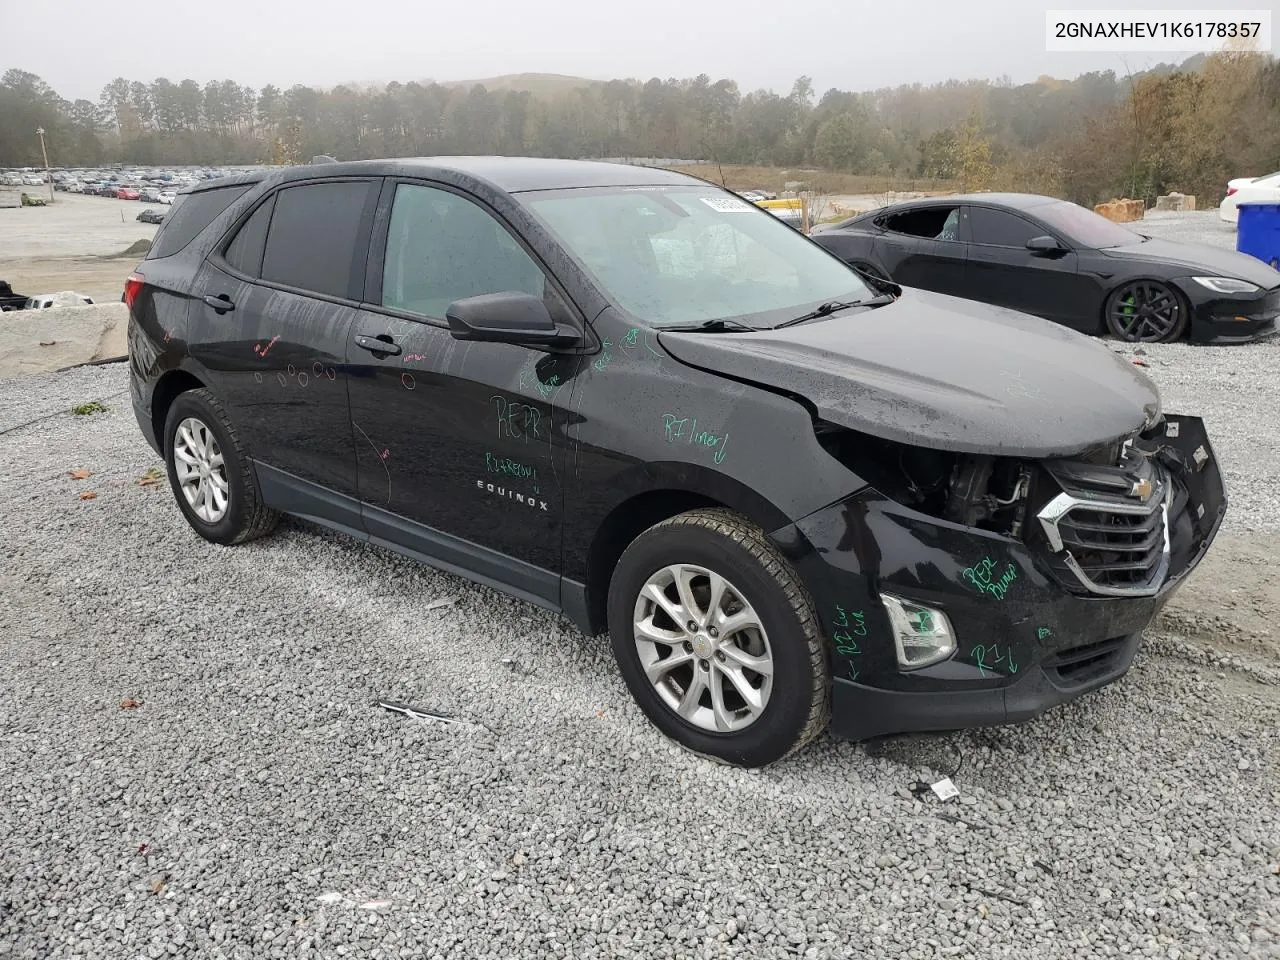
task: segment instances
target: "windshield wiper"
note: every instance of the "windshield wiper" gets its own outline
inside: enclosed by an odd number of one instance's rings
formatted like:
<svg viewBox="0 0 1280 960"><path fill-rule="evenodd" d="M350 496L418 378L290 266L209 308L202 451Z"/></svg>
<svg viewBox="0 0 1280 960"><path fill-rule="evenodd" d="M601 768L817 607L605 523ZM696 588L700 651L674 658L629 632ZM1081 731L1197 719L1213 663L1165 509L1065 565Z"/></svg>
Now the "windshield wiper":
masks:
<svg viewBox="0 0 1280 960"><path fill-rule="evenodd" d="M889 294L883 294L878 296L863 300L847 301L828 301L821 304L812 311L777 325L774 329L777 329L828 316L838 311L855 307L868 306L878 306L893 302L893 297Z"/></svg>
<svg viewBox="0 0 1280 960"><path fill-rule="evenodd" d="M689 332L714 332L753 331L757 329L735 320L721 318L717 318L693 324L658 327L660 331Z"/></svg>

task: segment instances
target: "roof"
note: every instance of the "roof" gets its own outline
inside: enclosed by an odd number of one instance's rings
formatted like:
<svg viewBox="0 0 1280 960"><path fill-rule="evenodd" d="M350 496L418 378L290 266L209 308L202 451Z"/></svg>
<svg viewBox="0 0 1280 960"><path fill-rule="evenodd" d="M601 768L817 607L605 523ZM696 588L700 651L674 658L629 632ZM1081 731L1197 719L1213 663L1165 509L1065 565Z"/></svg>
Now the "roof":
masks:
<svg viewBox="0 0 1280 960"><path fill-rule="evenodd" d="M300 165L266 173L284 180L299 180L323 177L362 175L389 176L427 176L444 173L483 180L499 190L510 193L530 191L602 186L687 185L699 182L696 178L657 168L595 161L499 156L446 156L434 157L382 159ZM236 177L220 178L197 185L196 189L262 180L265 174L247 174Z"/></svg>
<svg viewBox="0 0 1280 960"><path fill-rule="evenodd" d="M952 195L930 198L926 201L910 201L914 203L932 202L945 203L954 203L958 202L986 204L1021 209L1027 209L1048 204L1061 202L1056 198L1047 196L1021 193L1002 193L990 192Z"/></svg>
<svg viewBox="0 0 1280 960"><path fill-rule="evenodd" d="M368 161L372 163L386 162L403 166L406 172L421 173L432 168L448 170L483 179L508 192L603 186L689 184L694 180L686 175L658 168L596 161L499 156L415 158L389 161Z"/></svg>

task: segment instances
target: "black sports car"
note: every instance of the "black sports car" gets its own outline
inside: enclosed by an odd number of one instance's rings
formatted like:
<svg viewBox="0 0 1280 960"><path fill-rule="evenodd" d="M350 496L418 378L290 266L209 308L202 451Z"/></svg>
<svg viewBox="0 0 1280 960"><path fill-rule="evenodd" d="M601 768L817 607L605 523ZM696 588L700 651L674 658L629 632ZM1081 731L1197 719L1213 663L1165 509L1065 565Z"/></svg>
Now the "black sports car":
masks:
<svg viewBox="0 0 1280 960"><path fill-rule="evenodd" d="M135 219L142 222L157 224L162 223L165 218L165 214L160 211L152 209L145 209L139 213Z"/></svg>
<svg viewBox="0 0 1280 960"><path fill-rule="evenodd" d="M900 204L865 213L814 235L814 240L871 278L964 297L1041 316L1089 334L1109 333L1128 341L1153 342L1179 340L1232 342L1258 339L1276 333L1280 306L1280 272L1250 256L1204 245L1173 242L1145 236L1075 204L1045 196L991 193L955 196Z"/></svg>

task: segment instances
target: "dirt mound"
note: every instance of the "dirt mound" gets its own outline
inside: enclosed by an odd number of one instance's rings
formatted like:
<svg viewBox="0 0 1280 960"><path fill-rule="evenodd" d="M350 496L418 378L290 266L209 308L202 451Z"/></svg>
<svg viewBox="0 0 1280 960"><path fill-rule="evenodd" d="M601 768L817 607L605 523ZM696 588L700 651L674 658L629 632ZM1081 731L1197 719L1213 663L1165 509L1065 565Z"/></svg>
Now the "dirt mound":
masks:
<svg viewBox="0 0 1280 960"><path fill-rule="evenodd" d="M151 240L141 239L133 243L117 256L124 257L135 256L144 254L150 251L152 244Z"/></svg>

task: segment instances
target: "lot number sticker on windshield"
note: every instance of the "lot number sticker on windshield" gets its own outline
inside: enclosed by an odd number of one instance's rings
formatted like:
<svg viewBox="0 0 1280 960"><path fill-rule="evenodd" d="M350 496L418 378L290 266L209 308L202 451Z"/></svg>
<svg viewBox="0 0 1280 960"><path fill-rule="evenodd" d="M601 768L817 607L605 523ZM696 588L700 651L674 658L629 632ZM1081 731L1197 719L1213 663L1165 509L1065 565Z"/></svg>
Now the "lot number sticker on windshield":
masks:
<svg viewBox="0 0 1280 960"><path fill-rule="evenodd" d="M752 209L752 205L741 199L729 197L702 197L702 202L718 212L743 212Z"/></svg>

